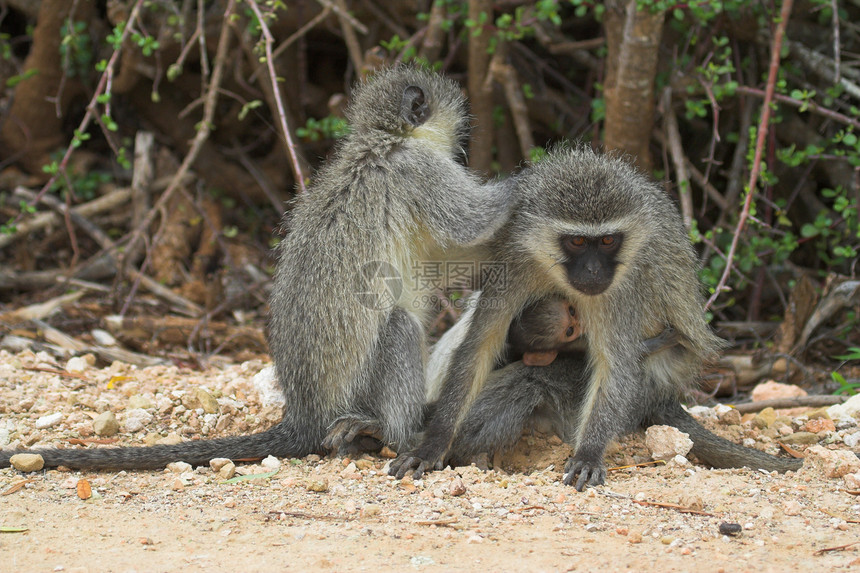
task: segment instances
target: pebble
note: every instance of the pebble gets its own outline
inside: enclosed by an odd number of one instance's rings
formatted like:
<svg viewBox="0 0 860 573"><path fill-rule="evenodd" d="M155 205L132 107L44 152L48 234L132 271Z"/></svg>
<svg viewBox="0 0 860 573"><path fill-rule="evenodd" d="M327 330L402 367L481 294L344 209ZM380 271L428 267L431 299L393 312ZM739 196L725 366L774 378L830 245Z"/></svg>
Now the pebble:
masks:
<svg viewBox="0 0 860 573"><path fill-rule="evenodd" d="M86 357L76 356L68 360L65 366L65 371L72 373L78 373L84 371L90 366L85 358Z"/></svg>
<svg viewBox="0 0 860 573"><path fill-rule="evenodd" d="M380 505L376 504L367 504L362 508L361 512L361 516L365 518L369 517L373 517L378 515L381 513L381 509Z"/></svg>
<svg viewBox="0 0 860 573"><path fill-rule="evenodd" d="M33 472L41 470L44 466L44 460L40 454L17 454L10 457L10 464L16 469L23 472Z"/></svg>
<svg viewBox="0 0 860 573"><path fill-rule="evenodd" d="M449 487L449 492L451 496L459 496L465 494L467 490L466 485L460 477L458 477L453 479Z"/></svg>
<svg viewBox="0 0 860 573"><path fill-rule="evenodd" d="M125 430L131 433L140 431L144 429L144 427L152 421L152 415L144 409L138 408L126 411L124 425Z"/></svg>
<svg viewBox="0 0 860 573"><path fill-rule="evenodd" d="M760 401L768 399L785 398L791 398L795 397L806 396L807 392L801 388L795 385L779 383L773 381L769 381L756 385L751 394L752 401Z"/></svg>
<svg viewBox="0 0 860 573"><path fill-rule="evenodd" d="M154 408L155 405L151 399L145 396L138 394L136 394L131 396L128 400L127 409L149 409Z"/></svg>
<svg viewBox="0 0 860 573"><path fill-rule="evenodd" d="M846 446L852 449L860 443L860 432L854 432L856 433L846 435L843 437L843 441ZM0 437L0 445L2 445L2 437Z"/></svg>
<svg viewBox="0 0 860 573"><path fill-rule="evenodd" d="M768 428L774 424L777 416L775 411L771 406L760 411L753 419L753 425L758 428Z"/></svg>
<svg viewBox="0 0 860 573"><path fill-rule="evenodd" d="M219 412L219 405L217 400L209 391L199 386L196 391L196 396L201 406L206 414L215 414Z"/></svg>
<svg viewBox="0 0 860 573"><path fill-rule="evenodd" d="M320 493L328 491L328 481L324 479L325 480L319 480L311 479L306 482L306 490Z"/></svg>
<svg viewBox="0 0 860 573"><path fill-rule="evenodd" d="M270 472L279 470L281 466L281 463L279 459L275 457L270 455L261 461L260 464L266 471Z"/></svg>
<svg viewBox="0 0 860 573"><path fill-rule="evenodd" d="M814 466L824 473L827 478L838 478L850 474L860 472L860 460L853 452L845 450L830 450L822 446L814 445L806 449L804 468L808 465Z"/></svg>
<svg viewBox="0 0 860 573"><path fill-rule="evenodd" d="M236 468L235 464L231 461L227 460L227 462L223 465L217 471L219 478L226 480L228 480L234 477L236 473Z"/></svg>
<svg viewBox="0 0 860 573"><path fill-rule="evenodd" d="M783 442L790 445L804 445L815 444L820 440L817 434L809 432L800 431L784 437L780 440Z"/></svg>
<svg viewBox="0 0 860 573"><path fill-rule="evenodd" d="M93 421L93 430L98 436L109 437L115 435L119 430L119 424L114 413L110 411L105 411L98 415Z"/></svg>
<svg viewBox="0 0 860 573"><path fill-rule="evenodd" d="M829 416L834 420L850 418L860 419L860 394L856 394L843 403L831 406L827 410Z"/></svg>
<svg viewBox="0 0 860 573"><path fill-rule="evenodd" d="M193 469L191 465L185 462L174 462L167 464L166 468L173 473L180 474L192 471Z"/></svg>
<svg viewBox="0 0 860 573"><path fill-rule="evenodd" d="M742 527L740 524L731 522L722 522L719 526L719 531L720 535L735 536L739 535L742 531Z"/></svg>
<svg viewBox="0 0 860 573"><path fill-rule="evenodd" d="M62 413L56 413L47 415L38 418L35 423L35 429L45 429L50 428L57 425L62 421L64 417Z"/></svg>
<svg viewBox="0 0 860 573"><path fill-rule="evenodd" d="M783 503L782 508L783 513L788 516L796 516L801 512L802 508L801 504L796 500L789 500Z"/></svg>
<svg viewBox="0 0 860 573"><path fill-rule="evenodd" d="M805 431L817 434L824 431L835 431L835 425L833 421L828 418L819 417L815 418L811 418L802 428Z"/></svg>
<svg viewBox="0 0 860 573"><path fill-rule="evenodd" d="M102 329L94 329L90 331L93 339L98 345L105 346L117 346L117 339L108 332Z"/></svg>
<svg viewBox="0 0 860 573"><path fill-rule="evenodd" d="M631 530L627 536L628 542L632 544L637 544L642 542L643 538L641 532L636 530Z"/></svg>
<svg viewBox="0 0 860 573"><path fill-rule="evenodd" d="M218 472L226 465L232 461L227 458L215 458L210 460L209 464L211 469L216 472Z"/></svg>
<svg viewBox="0 0 860 573"><path fill-rule="evenodd" d="M253 377L252 383L259 396L263 406L267 406L273 404L282 407L285 403L284 393L278 381L274 366L271 365L264 368Z"/></svg>
<svg viewBox="0 0 860 573"><path fill-rule="evenodd" d="M684 457L691 450L693 443L688 434L682 432L673 426L658 425L647 428L646 433L646 446L651 452L652 459L659 460L669 460L679 455Z"/></svg>

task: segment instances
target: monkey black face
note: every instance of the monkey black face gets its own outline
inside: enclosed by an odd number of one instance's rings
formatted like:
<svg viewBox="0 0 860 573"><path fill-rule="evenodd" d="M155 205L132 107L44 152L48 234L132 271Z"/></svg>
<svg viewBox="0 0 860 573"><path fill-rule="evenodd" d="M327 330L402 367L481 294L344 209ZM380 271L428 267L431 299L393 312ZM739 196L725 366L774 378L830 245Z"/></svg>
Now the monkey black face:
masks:
<svg viewBox="0 0 860 573"><path fill-rule="evenodd" d="M564 262L567 272L568 281L573 288L586 295L598 295L602 293L612 284L618 263L618 256L624 237L622 233L617 233L594 237L579 235L566 235L561 237L561 247L566 257Z"/></svg>
<svg viewBox="0 0 860 573"><path fill-rule="evenodd" d="M410 85L404 91L401 103L401 116L414 127L419 126L426 122L429 117L430 109L424 92L419 86Z"/></svg>

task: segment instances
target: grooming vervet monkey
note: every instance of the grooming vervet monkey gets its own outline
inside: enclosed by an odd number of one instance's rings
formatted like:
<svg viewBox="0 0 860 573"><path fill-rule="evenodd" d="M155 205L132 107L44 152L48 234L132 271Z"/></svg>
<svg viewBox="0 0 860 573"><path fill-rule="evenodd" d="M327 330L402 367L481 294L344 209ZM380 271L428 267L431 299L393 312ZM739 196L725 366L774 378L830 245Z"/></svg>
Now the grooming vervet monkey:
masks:
<svg viewBox="0 0 860 573"><path fill-rule="evenodd" d="M480 453L494 454L512 448L520 438L525 427L531 423L557 434L567 443L574 444L574 436L566 434L570 429L578 427L578 417L587 393L590 376L586 353L587 334L576 342L559 345L559 356L545 367L528 367L525 361L510 363L492 372L486 384L469 410L458 430L449 455L451 460L466 463ZM758 469L785 471L798 469L802 464L801 460L777 457L733 443L712 433L700 425L680 404L679 399L652 392L653 386L641 385L637 408L620 426L619 435L656 424L671 425L688 434L693 442L692 452L704 463L716 468L748 467ZM546 310L558 304L559 300L553 299L526 308L521 316L516 317L510 328L511 334L516 330L523 341L537 340L547 344L549 334L558 332L569 323L569 318ZM644 341L643 357L660 352L681 351L677 334L670 328L653 338ZM436 352L451 351L447 332L434 348L430 363L442 367L442 363L434 360ZM427 379L439 379L439 373L429 370ZM471 314L464 314L460 321L471 321ZM539 324L538 319L550 320L550 324ZM526 346L522 349L527 353L532 350Z"/></svg>
<svg viewBox="0 0 860 573"><path fill-rule="evenodd" d="M422 309L415 307L409 280L414 271L413 262L432 253L433 248L479 243L498 229L508 217L512 192L505 183L484 184L456 160L469 130L465 100L457 83L438 75L404 66L382 71L356 90L348 115L351 128L306 194L299 197L288 219L289 233L279 246L279 257L270 304L269 343L285 402L283 420L263 433L142 448L38 450L48 466L62 465L79 468L158 468L176 460L201 465L216 457L236 459L301 456L326 449L344 450L353 442L367 441L369 434L394 447L403 447L421 426L425 395L424 370L426 349ZM8 467L13 451L0 452L0 467Z"/></svg>
<svg viewBox="0 0 860 573"><path fill-rule="evenodd" d="M423 440L415 450L402 453L389 468L399 478L411 471L416 477L428 470L441 468L457 430L475 399L481 392L503 348L512 319L528 304L547 297L563 297L575 307L586 338L587 381L576 407L577 416L564 418L564 434L576 449L566 464L564 482L578 488L604 483L606 471L603 458L606 445L642 413L643 396L655 403L676 402L697 376L704 360L714 359L723 343L709 329L703 314L703 299L697 275L699 264L675 205L666 193L624 161L581 148L554 151L515 178L517 202L510 219L489 244L494 259L505 264L506 280L485 285L475 307L473 319L453 354ZM673 349L645 356L643 342L668 328L677 333L679 344Z"/></svg>

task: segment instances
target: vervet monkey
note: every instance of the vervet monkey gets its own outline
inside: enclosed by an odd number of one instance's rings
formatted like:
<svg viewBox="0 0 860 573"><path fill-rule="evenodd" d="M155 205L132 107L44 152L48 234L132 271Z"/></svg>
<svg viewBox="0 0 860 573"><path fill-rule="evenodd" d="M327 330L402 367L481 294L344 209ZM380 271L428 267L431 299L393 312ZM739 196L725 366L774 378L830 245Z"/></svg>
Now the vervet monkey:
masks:
<svg viewBox="0 0 860 573"><path fill-rule="evenodd" d="M565 433L578 426L578 417L587 394L590 377L585 345L578 342L560 345L558 357L545 367L529 368L525 360L508 364L492 372L486 384L469 410L458 430L450 452L450 459L466 462L478 454L502 452L513 447L520 438L525 427L530 424L537 424L555 433L568 443L574 444L574 437ZM747 467L772 471L797 470L802 464L802 460L777 457L733 443L712 433L700 425L680 404L677 398L653 392L654 386L643 384L637 390L638 408L626 420L619 420L619 435L656 424L671 425L688 434L693 442L692 452L704 463L716 468ZM529 314L515 318L509 332L517 331L522 340L548 340L547 335L566 327L568 319L546 310L558 304L558 300L550 300L530 309ZM659 352L671 353L678 345L678 336L672 329L668 329L656 337L645 341L644 356ZM446 334L437 344L440 349L447 346ZM538 319L550 320L550 324L539 324ZM525 357L531 349L523 347ZM438 377L436 373L429 372L428 377ZM585 344L587 336L579 340Z"/></svg>
<svg viewBox="0 0 860 573"><path fill-rule="evenodd" d="M467 332L454 352L422 442L415 450L402 453L392 464L389 471L398 477L441 468L459 426L484 386L503 348L512 321L525 306L550 296L565 299L574 306L586 338L586 381L574 416L564 419L564 434L575 447L575 454L566 464L564 482L580 488L603 483L606 471L603 458L606 445L640 415L643 396L658 402L675 402L696 378L704 361L715 358L723 342L712 333L703 315L703 299L697 273L699 264L677 209L666 192L623 161L582 148L555 151L514 178L517 203L507 224L495 235L489 246L494 259L505 264L506 280L484 285ZM643 342L668 328L678 334L678 346L646 356Z"/></svg>
<svg viewBox="0 0 860 573"><path fill-rule="evenodd" d="M290 232L278 247L279 255L270 304L269 344L285 400L283 420L269 430L257 434L142 448L76 450L70 449L38 450L48 466L62 465L80 468L157 468L178 460L201 465L216 457L236 459L301 456L326 449L343 450L358 438L368 435L401 449L421 426L425 395L425 354L424 311L413 304L417 294L410 284L414 262L435 253L437 248L481 243L503 224L510 210L511 190L505 183L485 184L458 162L469 130L466 102L457 83L436 74L409 67L398 67L379 72L356 90L348 114L351 130L285 219ZM0 452L0 467L7 467L13 451Z"/></svg>
<svg viewBox="0 0 860 573"><path fill-rule="evenodd" d="M561 299L548 299L528 305L515 319L509 328L505 356L510 361L521 360L526 366L545 366L550 364L560 352L576 350L577 341L583 332L576 317L575 308L568 302Z"/></svg>

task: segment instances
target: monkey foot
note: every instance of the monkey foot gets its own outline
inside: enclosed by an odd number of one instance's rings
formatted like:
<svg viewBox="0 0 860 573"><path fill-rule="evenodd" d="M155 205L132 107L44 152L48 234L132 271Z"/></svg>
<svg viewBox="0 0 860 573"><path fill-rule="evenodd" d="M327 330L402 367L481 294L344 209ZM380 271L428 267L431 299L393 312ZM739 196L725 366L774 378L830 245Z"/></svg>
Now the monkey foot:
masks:
<svg viewBox="0 0 860 573"><path fill-rule="evenodd" d="M323 448L341 453L351 453L361 451L378 451L382 445L382 433L379 425L375 420L358 419L350 417L345 417L336 421L332 426L322 444Z"/></svg>
<svg viewBox="0 0 860 573"><path fill-rule="evenodd" d="M601 461L578 460L574 457L570 457L566 463L563 481L564 485L571 485L577 477L575 486L578 491L583 491L586 486L594 486L601 485L605 482L606 472L605 464Z"/></svg>
<svg viewBox="0 0 860 573"><path fill-rule="evenodd" d="M398 456L389 466L389 475L395 476L398 479L403 479L411 469L413 479L420 479L425 472L443 469L443 464L441 458L434 460L430 459L426 459L418 452L408 452Z"/></svg>

